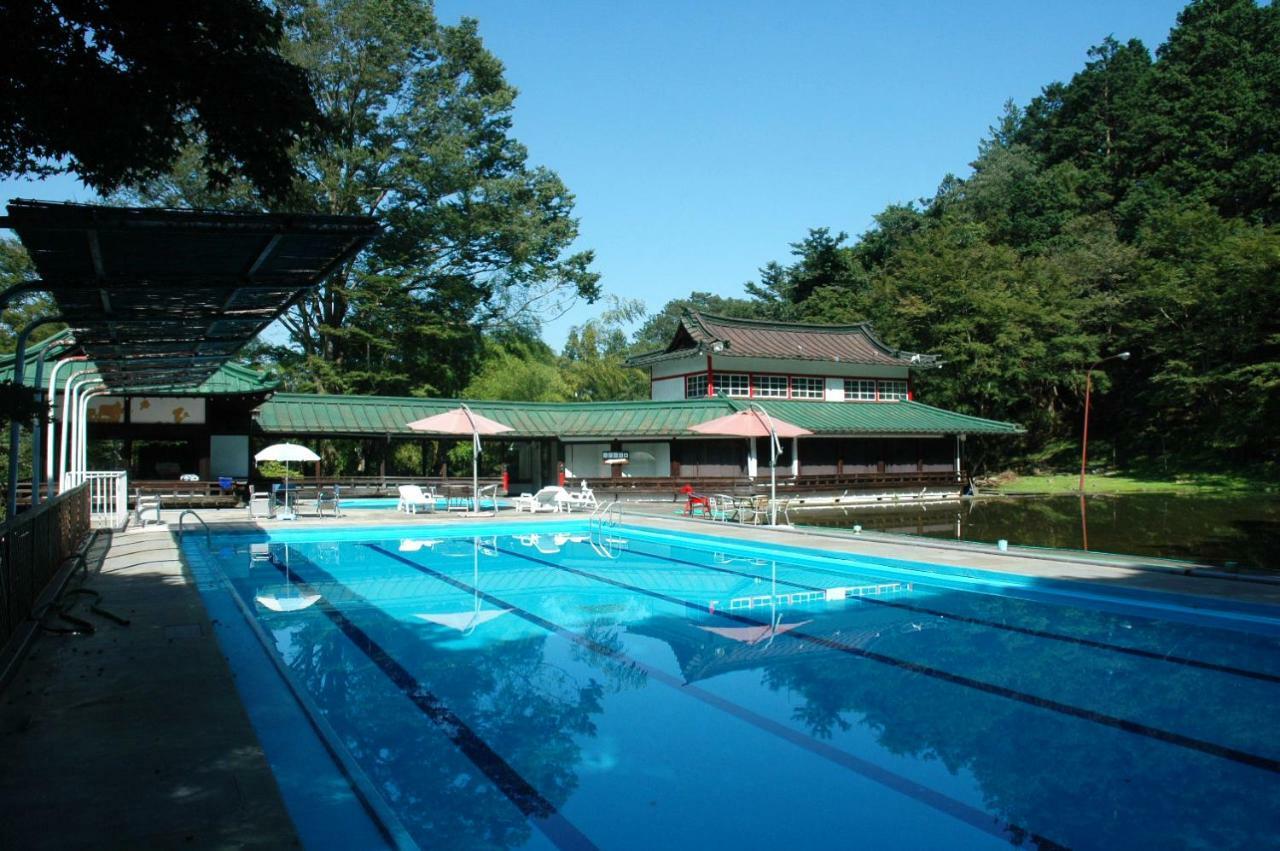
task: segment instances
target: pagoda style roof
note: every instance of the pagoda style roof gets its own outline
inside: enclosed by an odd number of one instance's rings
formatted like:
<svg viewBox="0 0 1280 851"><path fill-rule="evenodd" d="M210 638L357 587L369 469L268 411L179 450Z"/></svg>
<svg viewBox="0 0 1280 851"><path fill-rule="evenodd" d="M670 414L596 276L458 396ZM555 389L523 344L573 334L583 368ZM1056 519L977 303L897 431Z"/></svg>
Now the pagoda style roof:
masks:
<svg viewBox="0 0 1280 851"><path fill-rule="evenodd" d="M685 400L553 403L465 400L472 411L513 428L498 439L558 438L581 439L701 437L689 427L741 409L739 400L717 397ZM456 408L461 400L429 398L277 393L255 410L256 429L264 434L321 437L388 435L421 438L434 437L408 428L409 422ZM816 435L886 435L1021 434L1020 426L944 410L913 401L881 402L848 402L757 400L772 416L812 431Z"/></svg>
<svg viewBox="0 0 1280 851"><path fill-rule="evenodd" d="M686 309L671 343L663 350L634 356L627 361L630 366L644 366L693 354L713 353L718 356L764 358L843 363L903 366L921 368L941 366L938 355L919 354L891 348L879 339L868 322L840 325L807 324L723 317Z"/></svg>

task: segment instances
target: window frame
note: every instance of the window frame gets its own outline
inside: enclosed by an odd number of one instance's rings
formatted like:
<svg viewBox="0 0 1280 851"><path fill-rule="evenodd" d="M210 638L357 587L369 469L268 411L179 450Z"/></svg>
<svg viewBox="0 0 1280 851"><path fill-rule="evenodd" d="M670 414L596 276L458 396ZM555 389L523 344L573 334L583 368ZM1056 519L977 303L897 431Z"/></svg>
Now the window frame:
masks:
<svg viewBox="0 0 1280 851"><path fill-rule="evenodd" d="M887 402L908 401L910 396L910 386L908 381L904 379L879 379L877 383L877 389L878 401ZM885 385L895 386L901 389L888 390Z"/></svg>
<svg viewBox="0 0 1280 851"><path fill-rule="evenodd" d="M710 385L708 377L705 372L687 374L685 377L685 398L705 398L708 394L708 389ZM691 393L691 387L696 386L700 381L701 391L697 393Z"/></svg>
<svg viewBox="0 0 1280 851"><path fill-rule="evenodd" d="M820 401L825 399L826 382L824 377L808 376L790 376L790 398L795 399L813 401ZM809 390L797 392L797 383L802 383L807 386ZM816 389L816 393L811 391Z"/></svg>
<svg viewBox="0 0 1280 851"><path fill-rule="evenodd" d="M874 402L879 400L878 391L878 383L876 379L866 378L843 378L844 401ZM851 385L855 385L859 388L852 394L850 390ZM869 389L869 396L863 395Z"/></svg>
<svg viewBox="0 0 1280 851"><path fill-rule="evenodd" d="M757 398L788 399L790 394L790 378L786 375L764 373L764 374L751 374L751 397ZM768 382L771 386L766 390L762 389L760 385L761 380ZM772 392L776 390L781 390L781 392Z"/></svg>
<svg viewBox="0 0 1280 851"><path fill-rule="evenodd" d="M718 392L722 392L727 396L735 398L749 398L752 392L751 373L716 373L715 375L715 385ZM741 382L741 391L734 390L734 384Z"/></svg>

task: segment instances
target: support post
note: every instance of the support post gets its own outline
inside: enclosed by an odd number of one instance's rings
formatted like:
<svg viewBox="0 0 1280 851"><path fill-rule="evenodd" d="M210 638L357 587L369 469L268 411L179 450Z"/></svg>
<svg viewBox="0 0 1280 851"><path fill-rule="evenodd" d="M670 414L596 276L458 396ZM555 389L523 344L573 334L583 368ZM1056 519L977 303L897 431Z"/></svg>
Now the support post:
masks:
<svg viewBox="0 0 1280 851"><path fill-rule="evenodd" d="M32 507L37 506L41 499L41 485L45 470L43 459L42 437L46 419L50 419L50 406L45 394L44 372L45 354L43 350L37 361L34 382L37 395L38 412L32 433ZM65 331L57 334L46 343L48 348L67 344L69 332ZM62 363L55 360L53 371ZM52 462L47 467L52 472ZM52 374L49 386L52 386Z"/></svg>
<svg viewBox="0 0 1280 851"><path fill-rule="evenodd" d="M12 519L16 514L19 467L20 441L22 422L21 418L14 416L10 423L8 485L6 508L6 519ZM61 316L40 317L19 330L16 340L13 382L17 387L23 387L25 383L25 359L27 342L31 333L42 325L64 321ZM33 466L38 463L38 459L33 457L32 462ZM0 306L8 300L4 299Z"/></svg>

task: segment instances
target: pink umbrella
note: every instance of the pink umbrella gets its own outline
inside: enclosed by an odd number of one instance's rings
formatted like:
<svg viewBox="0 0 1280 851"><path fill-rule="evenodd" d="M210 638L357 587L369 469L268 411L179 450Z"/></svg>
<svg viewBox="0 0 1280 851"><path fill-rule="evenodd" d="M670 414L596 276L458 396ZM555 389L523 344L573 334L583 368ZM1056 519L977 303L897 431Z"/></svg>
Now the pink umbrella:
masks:
<svg viewBox="0 0 1280 851"><path fill-rule="evenodd" d="M708 435L746 437L767 437L775 432L779 438L811 435L812 431L778 419L770 418L773 426L772 433L768 423L758 410L750 409L737 411L731 414L691 426L688 430Z"/></svg>
<svg viewBox="0 0 1280 851"><path fill-rule="evenodd" d="M473 435L473 506L475 513L479 514L478 483L478 460L481 450L480 439L481 435L494 435L512 431L512 427L476 414L464 404L458 408L409 423L408 427L413 430L453 435ZM497 506L495 494L494 508L496 513Z"/></svg>
<svg viewBox="0 0 1280 851"><path fill-rule="evenodd" d="M754 438L767 436L771 438L771 525L776 525L776 460L781 451L779 438L812 435L811 431L787 422L773 418L758 404L753 402L748 409L736 411L731 414L691 426L688 430L702 434L736 437Z"/></svg>

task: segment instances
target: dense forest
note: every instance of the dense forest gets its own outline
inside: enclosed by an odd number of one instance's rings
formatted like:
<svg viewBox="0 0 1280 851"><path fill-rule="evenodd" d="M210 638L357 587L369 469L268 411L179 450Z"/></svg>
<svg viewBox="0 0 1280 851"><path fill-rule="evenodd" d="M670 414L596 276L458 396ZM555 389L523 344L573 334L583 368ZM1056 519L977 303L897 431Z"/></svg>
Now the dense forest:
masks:
<svg viewBox="0 0 1280 851"><path fill-rule="evenodd" d="M1139 41L1104 38L1071 80L1048 84L1029 104L1006 103L964 177L944 175L932 197L888 205L857 237L820 225L797 237L789 257L768 260L738 296L696 291L648 315L641 303L611 297L598 317L575 327L559 354L538 336L544 321L600 299L603 288L589 251L571 250L578 233L571 193L551 170L531 164L510 130L516 94L471 20L445 27L423 0L288 0L282 3L282 55L307 72L323 122L321 136L293 149L298 175L283 199L223 170L209 181L211 152L193 133L167 173L117 189L117 202L375 214L387 229L370 250L286 319L284 334L248 353L252 363L279 371L289 389L537 400L642 398L648 391L644 375L623 365L626 355L663 346L686 305L724 314L826 323L869 319L889 344L943 355L945 368L918 376L919 396L931 404L1025 425L1026 438L985 448L987 466L1065 467L1078 452L1085 372L1091 363L1125 350L1132 358L1105 362L1094 375L1095 457L1120 467L1236 467L1280 463L1280 107L1280 8L1247 0L1196 0L1182 11L1166 42L1153 53ZM21 277L22 257L7 246L1 276Z"/></svg>
<svg viewBox="0 0 1280 851"><path fill-rule="evenodd" d="M1128 350L1131 359L1106 361L1094 376L1095 456L1123 467L1236 467L1280 462L1280 117L1280 7L1243 0L1206 0L1189 5L1155 56L1139 41L1102 40L1070 81L1051 83L1026 106L1009 102L979 147L968 177L944 176L932 198L887 206L857 239L818 226L793 245L790 259L766 263L738 298L695 292L650 316L628 342L621 334L617 309L574 332L555 372L546 352L546 382L521 382L547 399L564 395L596 398L616 389L647 390L614 378L607 388L599 386L625 353L664 346L684 306L730 315L825 323L870 320L890 344L943 355L945 368L919 375L919 397L932 404L1025 425L1025 440L985 447L990 465L1067 466L1078 456L1085 372L1095 361ZM484 390L520 391L516 385L487 374L481 369ZM510 357L510 347L499 347L495 360Z"/></svg>

